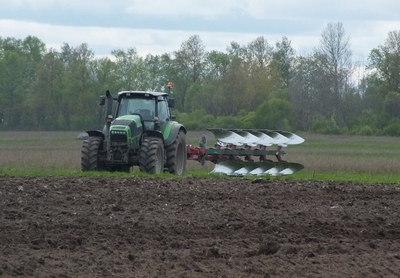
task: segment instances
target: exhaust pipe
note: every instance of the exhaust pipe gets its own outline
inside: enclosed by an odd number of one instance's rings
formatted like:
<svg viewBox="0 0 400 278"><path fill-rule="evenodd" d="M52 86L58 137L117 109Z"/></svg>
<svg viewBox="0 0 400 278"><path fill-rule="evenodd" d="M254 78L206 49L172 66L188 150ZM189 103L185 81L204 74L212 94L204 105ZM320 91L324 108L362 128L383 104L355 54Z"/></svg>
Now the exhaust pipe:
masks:
<svg viewBox="0 0 400 278"><path fill-rule="evenodd" d="M110 92L108 89L106 92L106 125L104 135L108 138L110 126L113 119L113 115L112 111L114 98Z"/></svg>

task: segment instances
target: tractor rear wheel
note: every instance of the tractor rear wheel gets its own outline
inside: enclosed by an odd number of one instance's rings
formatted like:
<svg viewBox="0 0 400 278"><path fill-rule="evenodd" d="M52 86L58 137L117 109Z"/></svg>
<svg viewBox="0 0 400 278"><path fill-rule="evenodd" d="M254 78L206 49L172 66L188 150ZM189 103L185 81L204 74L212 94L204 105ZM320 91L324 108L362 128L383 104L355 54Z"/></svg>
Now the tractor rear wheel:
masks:
<svg viewBox="0 0 400 278"><path fill-rule="evenodd" d="M95 137L90 137L87 139L83 141L82 149L81 154L81 170L84 171L102 171L106 170L106 166L105 163L100 161L100 152L103 148L103 140L101 137L93 136Z"/></svg>
<svg viewBox="0 0 400 278"><path fill-rule="evenodd" d="M185 134L181 129L178 134L174 143L169 146L166 147L166 152L167 158L166 163L166 167L170 173L178 175L185 175L187 154Z"/></svg>
<svg viewBox="0 0 400 278"><path fill-rule="evenodd" d="M164 162L165 158L164 151L164 147L162 139L154 137L147 137L144 138L140 147L139 162L139 167L140 171L148 173L155 174L162 173L164 169Z"/></svg>

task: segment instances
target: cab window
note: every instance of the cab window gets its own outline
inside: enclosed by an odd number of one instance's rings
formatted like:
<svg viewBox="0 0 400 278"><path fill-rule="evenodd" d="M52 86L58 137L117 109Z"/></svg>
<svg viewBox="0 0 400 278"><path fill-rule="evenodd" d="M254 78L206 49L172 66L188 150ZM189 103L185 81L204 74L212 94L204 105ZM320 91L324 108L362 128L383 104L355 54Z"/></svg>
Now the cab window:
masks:
<svg viewBox="0 0 400 278"><path fill-rule="evenodd" d="M169 120L168 106L165 98L160 98L159 96L158 101L158 117L161 122L165 122L165 121Z"/></svg>

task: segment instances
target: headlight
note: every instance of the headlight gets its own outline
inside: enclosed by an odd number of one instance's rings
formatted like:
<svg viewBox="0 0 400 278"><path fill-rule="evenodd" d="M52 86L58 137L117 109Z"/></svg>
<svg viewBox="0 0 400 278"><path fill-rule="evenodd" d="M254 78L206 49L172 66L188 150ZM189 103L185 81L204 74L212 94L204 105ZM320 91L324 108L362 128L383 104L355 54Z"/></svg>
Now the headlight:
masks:
<svg viewBox="0 0 400 278"><path fill-rule="evenodd" d="M127 132L123 131L114 130L110 132L113 134L125 135L126 133Z"/></svg>

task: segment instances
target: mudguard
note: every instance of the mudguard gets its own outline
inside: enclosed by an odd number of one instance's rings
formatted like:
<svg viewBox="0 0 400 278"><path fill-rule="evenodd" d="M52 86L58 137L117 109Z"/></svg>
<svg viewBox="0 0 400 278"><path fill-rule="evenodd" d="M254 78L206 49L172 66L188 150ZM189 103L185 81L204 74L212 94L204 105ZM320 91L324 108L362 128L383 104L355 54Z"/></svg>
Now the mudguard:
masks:
<svg viewBox="0 0 400 278"><path fill-rule="evenodd" d="M90 137L101 137L104 141L105 137L104 133L98 130L87 130L89 131L85 131L89 136Z"/></svg>
<svg viewBox="0 0 400 278"><path fill-rule="evenodd" d="M162 139L164 143L164 139L162 133L159 131L152 130L148 130L146 131L142 134L150 137L156 137Z"/></svg>
<svg viewBox="0 0 400 278"><path fill-rule="evenodd" d="M185 127L181 124L177 123L179 122L171 121L173 122L169 122L166 126L163 133L165 146L168 146L172 144L175 140L180 130L183 130L186 135L187 131Z"/></svg>

